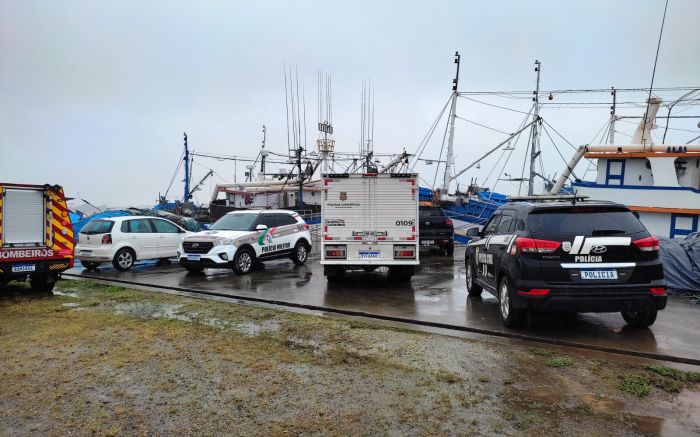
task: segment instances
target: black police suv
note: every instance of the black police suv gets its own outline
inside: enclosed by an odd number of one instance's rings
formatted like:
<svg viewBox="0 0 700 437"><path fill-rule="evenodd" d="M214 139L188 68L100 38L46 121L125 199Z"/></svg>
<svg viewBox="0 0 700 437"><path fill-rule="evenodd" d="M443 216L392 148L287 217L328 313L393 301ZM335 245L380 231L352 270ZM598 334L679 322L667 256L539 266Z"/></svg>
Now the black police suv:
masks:
<svg viewBox="0 0 700 437"><path fill-rule="evenodd" d="M477 296L485 289L498 298L501 318L507 327L516 327L522 324L528 312L535 311L592 312L620 312L628 325L639 328L651 326L656 319L657 311L665 308L667 296L661 261L659 255L660 241L650 234L636 216L625 206L603 201L583 201L576 203L558 201L542 202L511 202L498 208L482 230L471 228L466 235L473 237L466 250L466 281L469 295Z"/></svg>
<svg viewBox="0 0 700 437"><path fill-rule="evenodd" d="M438 207L421 205L419 208L419 241L421 250L445 252L444 253L452 257L454 250L454 242L453 238L454 230L453 223L451 219L447 217L442 208Z"/></svg>

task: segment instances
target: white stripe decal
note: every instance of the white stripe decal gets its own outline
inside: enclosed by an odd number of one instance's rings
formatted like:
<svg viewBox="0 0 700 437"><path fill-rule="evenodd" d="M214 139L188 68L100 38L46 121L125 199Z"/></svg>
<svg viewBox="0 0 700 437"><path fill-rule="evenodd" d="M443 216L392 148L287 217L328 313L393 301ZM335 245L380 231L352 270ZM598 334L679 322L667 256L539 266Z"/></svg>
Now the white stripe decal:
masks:
<svg viewBox="0 0 700 437"><path fill-rule="evenodd" d="M584 238L583 236L576 236L572 245L571 250L568 252L573 255L578 254L582 244L583 244Z"/></svg>
<svg viewBox="0 0 700 437"><path fill-rule="evenodd" d="M635 267L637 263L633 262L629 262L625 263L624 262L620 263L562 263L561 266L563 268L622 268Z"/></svg>
<svg viewBox="0 0 700 437"><path fill-rule="evenodd" d="M589 254L592 248L596 246L629 246L631 243L631 237L590 237L586 238L585 242L580 252L581 255L585 255Z"/></svg>

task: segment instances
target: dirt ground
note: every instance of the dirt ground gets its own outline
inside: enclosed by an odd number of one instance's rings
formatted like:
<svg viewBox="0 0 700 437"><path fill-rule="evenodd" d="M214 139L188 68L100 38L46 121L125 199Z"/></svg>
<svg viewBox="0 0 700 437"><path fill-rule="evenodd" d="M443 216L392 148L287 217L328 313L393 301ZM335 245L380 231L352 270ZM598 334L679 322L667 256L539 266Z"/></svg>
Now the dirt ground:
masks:
<svg viewBox="0 0 700 437"><path fill-rule="evenodd" d="M468 340L359 322L122 288L80 281L61 281L53 298L32 294L17 284L0 292L0 435L202 435L568 435L690 435L700 433L700 373L679 370L656 363L623 361L553 348L509 345L487 340Z"/></svg>

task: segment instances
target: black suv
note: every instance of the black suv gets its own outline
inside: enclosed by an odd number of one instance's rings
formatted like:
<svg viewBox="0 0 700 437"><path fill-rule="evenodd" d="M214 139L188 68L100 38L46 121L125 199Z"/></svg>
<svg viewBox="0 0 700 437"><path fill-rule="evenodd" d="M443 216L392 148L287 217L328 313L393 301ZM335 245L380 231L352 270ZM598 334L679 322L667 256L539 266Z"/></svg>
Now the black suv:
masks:
<svg viewBox="0 0 700 437"><path fill-rule="evenodd" d="M659 252L659 240L651 235L633 213L625 206L609 202L585 201L574 203L554 201L550 202L515 202L499 207L481 232L472 227L467 235L475 238L467 245L466 256L467 289L470 296L480 295L484 287L499 299L500 314L505 326L516 327L521 324L529 311L600 312L620 312L627 323L633 327L648 327L654 323L658 310L664 309L667 299L666 288Z"/></svg>
<svg viewBox="0 0 700 437"><path fill-rule="evenodd" d="M452 219L447 218L442 208L438 207L421 205L419 208L419 238L420 248L426 250L438 250L443 251L448 255L453 255L454 249L454 243L453 236L454 232Z"/></svg>

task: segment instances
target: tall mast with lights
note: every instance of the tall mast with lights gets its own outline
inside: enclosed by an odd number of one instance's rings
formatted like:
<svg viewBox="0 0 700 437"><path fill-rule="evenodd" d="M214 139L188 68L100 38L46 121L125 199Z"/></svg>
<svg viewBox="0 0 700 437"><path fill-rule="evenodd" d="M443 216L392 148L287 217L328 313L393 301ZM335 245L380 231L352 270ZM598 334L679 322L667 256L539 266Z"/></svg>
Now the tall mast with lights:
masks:
<svg viewBox="0 0 700 437"><path fill-rule="evenodd" d="M451 108L450 113L450 121L449 119L450 126L446 159L446 164L443 182L442 193L447 194L450 183L452 179L454 154L453 146L454 138L454 133L458 92L458 87L460 64L460 56L459 52L455 52L455 57L454 62L456 64L456 74L453 80Z"/></svg>

